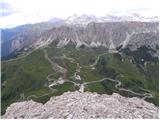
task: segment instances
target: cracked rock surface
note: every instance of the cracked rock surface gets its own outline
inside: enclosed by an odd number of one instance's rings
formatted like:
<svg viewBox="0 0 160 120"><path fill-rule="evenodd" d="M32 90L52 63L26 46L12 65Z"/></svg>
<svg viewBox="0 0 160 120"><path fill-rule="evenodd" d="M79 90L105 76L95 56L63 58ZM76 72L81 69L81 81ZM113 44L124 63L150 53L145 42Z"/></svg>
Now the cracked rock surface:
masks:
<svg viewBox="0 0 160 120"><path fill-rule="evenodd" d="M86 119L93 118L129 118L127 119L134 118L147 118L151 119L154 118L154 119L158 118L158 114L159 108L154 105L143 100L135 97L133 98L127 98L115 93L111 95L105 95L107 94L100 95L96 93L86 92L82 93L77 91L73 92L67 92L60 96L52 97L51 98L48 102L43 105L43 104L32 101L33 100L27 101L14 103L10 105L11 106L7 108L6 113L3 117L4 118L27 118L25 119L32 118L50 119L53 118L82 118Z"/></svg>

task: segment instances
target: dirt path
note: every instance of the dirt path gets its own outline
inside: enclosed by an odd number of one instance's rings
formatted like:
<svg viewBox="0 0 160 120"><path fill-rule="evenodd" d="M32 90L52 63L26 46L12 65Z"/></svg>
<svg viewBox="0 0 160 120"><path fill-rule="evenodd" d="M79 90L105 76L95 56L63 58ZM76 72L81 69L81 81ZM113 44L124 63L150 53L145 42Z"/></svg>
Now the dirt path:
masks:
<svg viewBox="0 0 160 120"><path fill-rule="evenodd" d="M115 88L116 88L120 91L124 91L129 92L135 95L143 97L142 99L151 98L153 98L153 95L150 93L142 93L144 94L137 93L129 89L127 89L120 87L122 83L121 82L121 81L106 77L100 80L88 82L84 82L80 84L80 83L74 81L68 80L66 79L62 81L62 85L65 82L69 82L74 84L75 86L79 86L80 89L79 90L80 92L84 92L84 90L86 86L86 85L104 81L108 80L117 83L115 84ZM53 70L57 72L49 74L46 78L48 81L48 82L53 81L52 86L51 83L48 87L51 91L51 92L44 94L40 96L34 95L28 96L27 99L28 101L31 97L38 98L43 97L48 95L51 94L57 90L52 88L52 87L59 84L58 82L59 81L52 78L50 78L50 77L58 72L62 73L64 77L67 71L68 70L64 68L53 62L48 56L48 54L46 50L44 48L43 52L44 50L44 57L51 65ZM75 77L79 76L79 80L81 80L81 78L79 74L77 73L80 73L82 67L81 67L79 63L75 61L75 59L68 57L64 54L62 55L64 56L58 57L56 58L61 59L68 59L71 63L75 63L77 64L77 68L76 71L75 71L73 76L70 76L75 78L76 81L78 79ZM95 66L98 62L101 56L106 55L104 54L109 54L107 53L103 53L99 55L98 55L96 60L95 61L92 65L84 66L85 67L91 67L91 68L95 67ZM25 98L24 94L20 94L20 98L22 99L26 99Z"/></svg>
<svg viewBox="0 0 160 120"><path fill-rule="evenodd" d="M33 51L28 52L25 54L16 58L11 59L7 60L5 60L5 62L9 62L17 60L22 59L28 56L35 51L39 49L38 48L36 49L31 50Z"/></svg>
<svg viewBox="0 0 160 120"><path fill-rule="evenodd" d="M62 72L64 75L66 71L67 70L63 68L57 64L53 63L52 61L48 56L48 54L46 50L44 48L43 52L44 50L44 57L48 62L49 60L49 62L51 65L53 70L57 70L56 71L55 73L50 73L52 74L47 75L46 80L47 78L48 82L52 80L54 81L55 79L49 77L57 73L58 72ZM31 97L38 98L43 97L51 94L56 91L58 90L52 88L52 86L48 85L48 87L51 91L51 92L38 96L34 94L29 96L26 98L25 98L24 93L21 93L20 95L20 99L24 100L27 99L28 101ZM25 55L24 57L26 57Z"/></svg>
<svg viewBox="0 0 160 120"><path fill-rule="evenodd" d="M66 76L65 75L67 71L68 70L64 68L53 62L48 56L48 54L46 50L44 50L44 57L51 63L52 67L52 69L56 71L56 73L49 74L47 77L47 79L48 81L53 80L54 82L53 81L53 86L60 84L59 83L59 81L49 77L57 73L58 72L62 72L60 73L65 74L62 76ZM65 58L71 61L71 62L75 62L76 61L72 58L66 57L64 54L63 56L58 58L62 59L66 59ZM68 82L72 83L77 86L80 86L80 84L73 81L71 81L66 79L62 81L64 82L62 84L66 82ZM52 89L51 85L50 87L49 85L50 89Z"/></svg>
<svg viewBox="0 0 160 120"><path fill-rule="evenodd" d="M115 88L116 88L120 91L124 91L129 92L135 95L140 96L145 96L141 99L152 98L153 98L153 95L150 93L142 93L144 94L137 93L129 89L122 88L120 87L122 83L121 82L121 81L110 78L106 78L108 77L101 79L102 80L88 82L82 83L85 85L91 84L104 81L108 80L114 82L118 83L116 85L115 83Z"/></svg>
<svg viewBox="0 0 160 120"><path fill-rule="evenodd" d="M30 98L35 97L33 98L38 98L50 95L56 91L58 90L56 89L51 88L51 92L38 96L34 94L27 97L27 98L25 99L30 100Z"/></svg>
<svg viewBox="0 0 160 120"><path fill-rule="evenodd" d="M64 74L65 74L67 70L64 68L53 62L48 56L48 54L46 50L44 48L43 52L44 50L44 55L45 59L49 61L52 67L55 71L58 71Z"/></svg>

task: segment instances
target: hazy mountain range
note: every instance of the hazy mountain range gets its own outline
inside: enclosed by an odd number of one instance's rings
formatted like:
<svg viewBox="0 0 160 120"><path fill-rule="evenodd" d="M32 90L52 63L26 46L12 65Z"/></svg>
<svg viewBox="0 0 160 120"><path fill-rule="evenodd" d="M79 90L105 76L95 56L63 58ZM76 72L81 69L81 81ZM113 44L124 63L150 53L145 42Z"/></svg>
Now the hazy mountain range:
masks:
<svg viewBox="0 0 160 120"><path fill-rule="evenodd" d="M137 36L137 31L142 33L138 33L138 34L142 34L136 39L139 39L139 37L146 37L146 34L152 34L148 36L152 37L156 34L158 34L158 17L148 18L143 17L138 14L134 13L135 14L130 14L123 16L119 16L107 14L106 16L101 17L97 17L93 15L85 15L85 14L81 16L74 15L69 17L65 19L55 18L54 17L47 22L40 23L34 24L28 24L20 26L10 29L2 29L2 38L1 42L2 48L2 57L5 57L16 51L18 51L24 49L28 49L32 46L46 44L59 36L61 37L61 41L58 45L59 47L63 46L69 42L70 41L71 41L78 47L84 44L89 47L103 46L109 48L114 48L119 46L123 44L123 48L127 45L129 41L128 40L124 41L122 40L127 39L129 38L126 37L133 37ZM142 41L150 45L155 49L155 45L152 45L148 42ZM120 36L120 40L116 40L118 36ZM49 37L53 39L49 41ZM141 26L137 28L137 26ZM153 38L153 42L154 44L154 40ZM112 44L112 46L108 46ZM143 23L146 22L148 23ZM43 39L43 44L42 42Z"/></svg>
<svg viewBox="0 0 160 120"><path fill-rule="evenodd" d="M74 15L65 19L53 18L48 21L41 23L23 25L10 29L3 29L1 34L2 38L1 42L2 52L2 68L1 82L2 92L1 98L2 102L1 113L10 118L33 118L38 116L36 115L46 118L50 117L55 118L71 117L76 118L91 118L88 116L98 115L92 118L102 117L109 118L113 117L114 118L157 118L159 101L159 50L159 22L157 17L151 18L146 18L137 14L131 14L123 16L113 15L108 15L101 17L97 17L93 15L84 15L80 16ZM48 103L53 102L48 100L53 96L61 96L54 99L61 98L63 102L55 102L56 110L59 110L58 114L53 115L50 107L44 107ZM118 93L116 98L112 97L113 96L104 97L104 95L88 94L87 91L102 94L106 94L110 95L114 93ZM108 109L112 111L102 111L103 103L111 105ZM102 97L105 101L98 102L97 110L91 108L96 105L95 101ZM79 102L85 106L75 104L75 95L79 95ZM90 96L94 96L93 103L89 107L86 101L90 101ZM138 97L137 102L134 98L123 102L127 99L120 96L129 97ZM66 94L69 98L64 97L62 94L69 91L79 91L67 94ZM71 114L61 111L62 106L71 112ZM77 106L76 111L72 109L72 107L67 108L68 105ZM117 111L122 112L121 116L117 115ZM69 100L74 100L73 104L67 102ZM129 100L133 101L131 109ZM60 103L65 104L64 98L67 104L63 105L58 104ZM91 111L90 115L85 111ZM42 107L31 107L37 105ZM36 113L30 112L36 110ZM122 105L127 102L126 106ZM116 107L112 107L113 103ZM46 103L43 106L41 103ZM34 100L35 102L27 100ZM131 111L128 113L125 111ZM42 116L39 112L43 114Z"/></svg>

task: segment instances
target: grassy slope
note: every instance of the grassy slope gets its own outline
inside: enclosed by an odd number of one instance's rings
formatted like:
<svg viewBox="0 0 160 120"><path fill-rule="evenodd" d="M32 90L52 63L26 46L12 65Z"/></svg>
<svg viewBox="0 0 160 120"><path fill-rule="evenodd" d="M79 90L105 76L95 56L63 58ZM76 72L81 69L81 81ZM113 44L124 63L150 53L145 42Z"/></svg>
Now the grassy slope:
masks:
<svg viewBox="0 0 160 120"><path fill-rule="evenodd" d="M138 68L136 64L132 62L130 57L126 56L121 56L118 54L109 54L104 56L103 55L104 61L106 61L105 65L103 72L105 71L105 69L111 69L113 70L112 74L109 74L110 76L108 77L112 77L116 72L116 79L122 80L121 81L122 83L122 87L127 88L139 93L144 93L144 91L140 89L142 88L145 89L149 91L153 94L154 98L152 99L147 100L150 101L157 105L158 105L158 93L159 95L158 90L159 86L158 82L158 63L151 62L149 63L144 67L145 71L143 72ZM119 93L125 96L135 96L125 92L119 91ZM101 66L104 66L104 64L100 64L98 61L99 66L96 68L100 70ZM102 83L96 83L99 88L100 84L102 88L102 85L103 87ZM107 87L112 87L108 84L105 85L107 86L102 89L106 88ZM95 92L100 92L101 94L101 88L100 90L96 89L97 91ZM106 74L107 75L108 74L106 71L105 75ZM99 72L102 74L103 74L105 73L103 73ZM113 90L115 90L114 88ZM92 91L92 88L91 89Z"/></svg>
<svg viewBox="0 0 160 120"><path fill-rule="evenodd" d="M60 49L56 48L54 44L50 44L49 47L45 48L48 52L48 56L54 60L54 56L61 56L64 54L75 59L82 67L80 74L83 82L87 82L92 81L99 80L105 77L108 77L118 79L122 81L122 87L131 89L136 92L144 92L140 90L141 87L150 91L151 91L154 96L154 99L150 99L148 100L158 105L158 67L158 63L152 63L154 62L148 63L145 67L146 72L142 72L135 63L131 62L131 57L125 56L121 56L118 54L110 54L102 56L96 65L96 69L92 70L88 67L83 67L93 64L98 55L107 51L103 49L96 49L96 50L84 48L85 49L76 49L71 47L67 47ZM29 96L34 94L38 96L48 93L51 93L45 96L46 97L41 97L37 99L33 97L34 100L43 103L47 101L51 96L63 94L64 92L69 90L72 91L78 89L71 83L67 83L53 87L56 89L58 89L58 91L52 94L50 89L47 88L46 76L52 73L56 73L52 69L49 62L44 58L44 54L42 50L38 50L25 58L16 61L8 62L2 62L2 85L5 84L2 87L2 112L3 114L7 106L14 102L18 100L21 93L24 93L25 97ZM102 82L96 83L88 85L87 86L86 90L94 92L111 94L114 92L118 92L125 96L134 96L129 93L125 92L120 92L114 87L115 83L108 81L104 81ZM66 74L66 78L71 80L70 76L71 77L74 73L77 67L76 63L71 63L69 60L66 59L62 60L58 60L57 63L68 70ZM57 73L51 77L57 79L60 75Z"/></svg>
<svg viewBox="0 0 160 120"><path fill-rule="evenodd" d="M29 99L33 99L35 101L43 103L47 102L50 98L52 96L58 96L64 93L65 92L69 91L73 91L76 90L76 89L73 83L65 82L67 83L65 83L61 85L57 85L53 87L53 89L57 89L57 91L53 92L49 91L51 92L47 92L50 93L45 96L36 98L32 97ZM40 95L42 95L41 93Z"/></svg>
<svg viewBox="0 0 160 120"><path fill-rule="evenodd" d="M156 104L157 105L159 105L159 67L158 63L153 63L149 62L145 67L146 69L146 73L145 71L146 78L144 84L145 84L145 88L151 91L151 92L154 97L154 99L148 99L148 101L150 101Z"/></svg>
<svg viewBox="0 0 160 120"><path fill-rule="evenodd" d="M49 89L45 87L46 81L46 76L51 73L54 72L51 68L50 64L44 57L43 51L39 50L31 54L25 58L19 60L8 62L2 62L2 84L4 84L4 86L2 86L2 112L4 112L4 109L11 103L15 101L19 98L19 96L21 93L28 94L32 93L32 91L43 92L44 88L47 89Z"/></svg>

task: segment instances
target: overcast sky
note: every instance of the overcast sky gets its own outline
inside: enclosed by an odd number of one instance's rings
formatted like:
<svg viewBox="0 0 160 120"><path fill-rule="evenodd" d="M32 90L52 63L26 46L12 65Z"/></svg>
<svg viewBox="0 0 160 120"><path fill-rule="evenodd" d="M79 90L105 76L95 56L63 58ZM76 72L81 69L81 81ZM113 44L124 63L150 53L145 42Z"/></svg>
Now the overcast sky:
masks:
<svg viewBox="0 0 160 120"><path fill-rule="evenodd" d="M102 16L112 12L112 13L119 14L124 14L132 12L135 12L147 17L149 17L158 16L159 8L159 0L0 0L0 15L1 13L0 20L0 28L9 28L28 23L35 23L49 20L52 16L53 17L65 18L74 14L80 15L85 14L90 14L98 16Z"/></svg>

